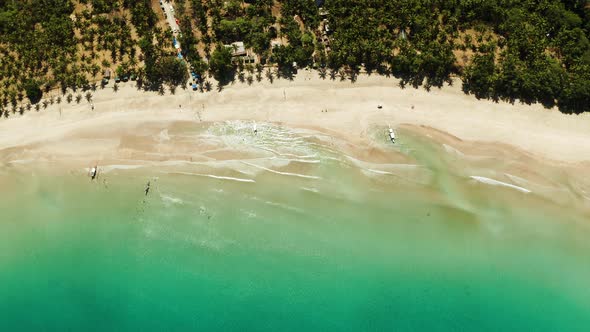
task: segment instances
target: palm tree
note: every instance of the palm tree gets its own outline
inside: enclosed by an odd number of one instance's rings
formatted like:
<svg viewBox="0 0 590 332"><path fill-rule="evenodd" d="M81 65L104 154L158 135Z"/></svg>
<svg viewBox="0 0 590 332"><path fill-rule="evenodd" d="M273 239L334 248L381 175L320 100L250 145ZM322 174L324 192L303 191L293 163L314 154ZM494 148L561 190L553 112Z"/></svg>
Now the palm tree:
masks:
<svg viewBox="0 0 590 332"><path fill-rule="evenodd" d="M262 78L261 72L260 74L259 71L256 75L256 78L257 82L261 82Z"/></svg>
<svg viewBox="0 0 590 332"><path fill-rule="evenodd" d="M66 99L67 103L71 103L73 97L71 93L69 93L66 97Z"/></svg>
<svg viewBox="0 0 590 332"><path fill-rule="evenodd" d="M247 81L248 85L252 85L254 79L253 78L252 74L251 74L247 76Z"/></svg>
<svg viewBox="0 0 590 332"><path fill-rule="evenodd" d="M129 67L132 68L136 66L138 62L136 58L134 56L130 56L128 62Z"/></svg>
<svg viewBox="0 0 590 332"><path fill-rule="evenodd" d="M331 69L329 75L331 80L335 80L336 79L337 71L333 69Z"/></svg>
<svg viewBox="0 0 590 332"><path fill-rule="evenodd" d="M241 83L244 83L245 79L245 76L243 71L240 71L238 74L238 78Z"/></svg>
<svg viewBox="0 0 590 332"><path fill-rule="evenodd" d="M29 111L31 110L32 106L30 103L27 103L26 106L26 110Z"/></svg>
<svg viewBox="0 0 590 332"><path fill-rule="evenodd" d="M117 92L119 88L117 83L116 82L113 86L113 91L116 92Z"/></svg>
<svg viewBox="0 0 590 332"><path fill-rule="evenodd" d="M97 78L96 77L96 76L100 70L100 67L96 64L92 64L92 66L90 68L93 79Z"/></svg>
<svg viewBox="0 0 590 332"><path fill-rule="evenodd" d="M267 79L271 82L269 83L273 83L273 79L274 77L271 69L269 67L266 72L266 75Z"/></svg>
<svg viewBox="0 0 590 332"><path fill-rule="evenodd" d="M60 104L62 100L61 96L58 96L56 99L57 104Z"/></svg>
<svg viewBox="0 0 590 332"><path fill-rule="evenodd" d="M339 72L340 80L342 81L346 80L346 71L343 69L342 68Z"/></svg>
<svg viewBox="0 0 590 332"><path fill-rule="evenodd" d="M9 92L10 98L10 102L14 110L15 107L16 109L17 101L17 94L14 90L10 90Z"/></svg>
<svg viewBox="0 0 590 332"><path fill-rule="evenodd" d="M54 96L51 96L49 100L49 102L52 106L54 104L55 100Z"/></svg>
<svg viewBox="0 0 590 332"><path fill-rule="evenodd" d="M91 92L87 92L85 96L86 99L89 103L92 99L92 95Z"/></svg>
<svg viewBox="0 0 590 332"><path fill-rule="evenodd" d="M75 100L77 101L75 102L79 104L82 99L82 95L81 94L77 94Z"/></svg>
<svg viewBox="0 0 590 332"><path fill-rule="evenodd" d="M350 73L350 79L352 83L355 83L357 79L358 76L356 71L352 70Z"/></svg>
<svg viewBox="0 0 590 332"><path fill-rule="evenodd" d="M46 109L48 107L49 103L47 100L45 100L41 103L43 104L43 108Z"/></svg>
<svg viewBox="0 0 590 332"><path fill-rule="evenodd" d="M35 104L35 110L38 112L40 110L40 106L37 102L37 104Z"/></svg>

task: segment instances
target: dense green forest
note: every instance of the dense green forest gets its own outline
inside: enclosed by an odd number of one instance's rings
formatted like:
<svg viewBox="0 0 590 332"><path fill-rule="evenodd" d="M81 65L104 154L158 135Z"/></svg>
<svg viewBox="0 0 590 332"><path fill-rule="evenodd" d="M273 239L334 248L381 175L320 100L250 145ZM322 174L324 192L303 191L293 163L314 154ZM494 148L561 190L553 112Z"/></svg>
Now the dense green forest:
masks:
<svg viewBox="0 0 590 332"><path fill-rule="evenodd" d="M463 91L476 97L513 102L541 103L547 107L557 106L564 113L580 113L590 110L590 2L586 0L233 0L173 0L181 32L178 39L182 46L183 60L179 60L172 44L173 35L166 22L158 0L0 0L0 115L8 116L37 104L48 91L57 88L63 91L94 89L107 68L114 73L136 78L138 87L161 90L163 86L187 86L189 65L206 78L202 87L210 87L209 76L226 85L237 77L241 81L261 80L264 65L269 80L276 76L293 77L298 68L315 67L322 78L355 80L360 72L398 77L401 85L430 89L452 83L455 76L461 78ZM222 45L243 41L250 55L255 55L256 63L246 63Z"/></svg>

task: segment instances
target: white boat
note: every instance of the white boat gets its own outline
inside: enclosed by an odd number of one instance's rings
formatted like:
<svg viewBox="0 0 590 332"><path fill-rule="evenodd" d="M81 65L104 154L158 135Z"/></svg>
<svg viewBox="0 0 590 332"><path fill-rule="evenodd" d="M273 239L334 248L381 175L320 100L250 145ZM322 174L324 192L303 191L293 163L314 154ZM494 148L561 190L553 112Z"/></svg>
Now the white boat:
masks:
<svg viewBox="0 0 590 332"><path fill-rule="evenodd" d="M394 132L392 128L390 126L389 131L389 137L391 141L391 142L395 144L396 137Z"/></svg>
<svg viewBox="0 0 590 332"><path fill-rule="evenodd" d="M89 176L91 177L91 180L93 180L97 177L98 173L98 168L96 164L95 166L91 168L89 172Z"/></svg>

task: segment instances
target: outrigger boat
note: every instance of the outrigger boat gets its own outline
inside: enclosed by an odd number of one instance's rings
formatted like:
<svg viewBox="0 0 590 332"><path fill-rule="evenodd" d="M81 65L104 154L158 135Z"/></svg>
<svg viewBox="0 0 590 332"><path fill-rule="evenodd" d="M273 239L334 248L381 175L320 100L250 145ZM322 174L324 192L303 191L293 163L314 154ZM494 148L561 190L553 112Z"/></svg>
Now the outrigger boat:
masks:
<svg viewBox="0 0 590 332"><path fill-rule="evenodd" d="M395 144L396 137L394 132L392 128L390 126L389 129L389 137L391 141L391 142Z"/></svg>
<svg viewBox="0 0 590 332"><path fill-rule="evenodd" d="M96 164L94 167L90 168L89 175L91 178L91 180L95 180L97 178L98 174L98 168Z"/></svg>

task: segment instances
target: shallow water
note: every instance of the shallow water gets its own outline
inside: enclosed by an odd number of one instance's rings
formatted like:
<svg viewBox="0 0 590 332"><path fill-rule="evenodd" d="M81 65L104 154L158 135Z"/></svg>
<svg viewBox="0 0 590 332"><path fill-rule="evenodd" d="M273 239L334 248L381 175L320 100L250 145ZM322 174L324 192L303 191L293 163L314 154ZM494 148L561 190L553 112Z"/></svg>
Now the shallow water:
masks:
<svg viewBox="0 0 590 332"><path fill-rule="evenodd" d="M582 198L565 205L536 190L528 193L509 187L478 182L469 176L487 176L503 182L491 165L469 163L431 140L403 132L398 148L390 147L375 128L375 146L413 161L411 165L375 164L342 154L329 139L270 125L258 124L261 137L245 136L248 126L235 122L215 125L199 133L233 151L261 154L247 160L163 165L146 169L113 168L92 184L79 171L57 174L18 165L2 171L0 178L0 329L5 330L89 330L394 331L586 331L590 329L590 247L588 221ZM142 195L146 181L153 181L149 196ZM546 172L557 184L564 179ZM565 190L567 184L550 190Z"/></svg>

